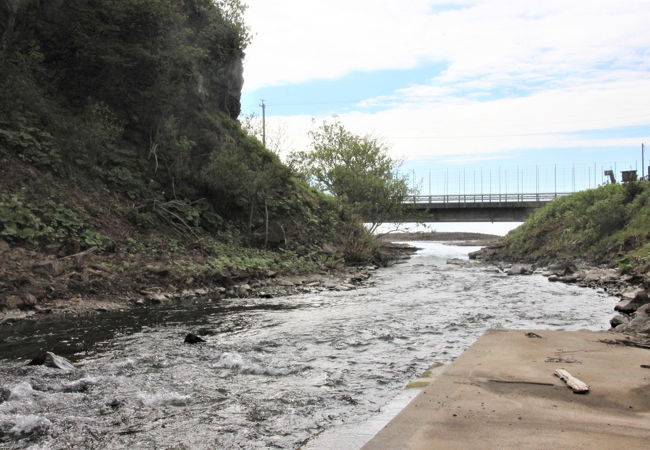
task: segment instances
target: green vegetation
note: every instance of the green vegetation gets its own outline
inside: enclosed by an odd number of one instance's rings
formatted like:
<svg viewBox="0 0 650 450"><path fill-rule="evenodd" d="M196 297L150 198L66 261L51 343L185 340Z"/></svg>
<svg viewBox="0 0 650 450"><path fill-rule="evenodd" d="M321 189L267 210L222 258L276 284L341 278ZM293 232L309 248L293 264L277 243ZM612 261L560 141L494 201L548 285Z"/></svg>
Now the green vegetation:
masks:
<svg viewBox="0 0 650 450"><path fill-rule="evenodd" d="M298 152L293 155L294 163L316 187L330 193L340 200L357 215L372 224L370 229L372 233L382 222L399 216L402 210L403 202L409 191L406 179L396 173L400 163L388 157L386 148L378 139L368 136L358 136L351 133L338 120L331 123L325 122L310 132L312 150Z"/></svg>
<svg viewBox="0 0 650 450"><path fill-rule="evenodd" d="M0 0L0 240L29 249L32 258L67 255L93 246L104 259L97 265L120 271L143 271L146 264L164 260L175 275L202 278L225 271L305 271L337 267L344 263L365 263L376 257L377 245L369 236L355 213L331 196L318 192L256 139L243 131L239 121L243 55L250 36L242 18L244 7L238 0L70 0L64 1Z"/></svg>
<svg viewBox="0 0 650 450"><path fill-rule="evenodd" d="M83 211L73 210L50 200L35 204L24 201L17 195L8 195L0 194L0 238L10 241L44 245L56 242L64 242L72 246L70 250L75 250L96 247L100 249L106 249L113 245L111 239L93 230L89 227L87 214Z"/></svg>
<svg viewBox="0 0 650 450"><path fill-rule="evenodd" d="M634 182L625 184L611 184L560 198L539 209L521 226L509 233L504 240L505 247L496 251L495 258L548 262L560 259L584 259L595 263L616 264L624 268L637 267L648 267L650 263L650 182Z"/></svg>

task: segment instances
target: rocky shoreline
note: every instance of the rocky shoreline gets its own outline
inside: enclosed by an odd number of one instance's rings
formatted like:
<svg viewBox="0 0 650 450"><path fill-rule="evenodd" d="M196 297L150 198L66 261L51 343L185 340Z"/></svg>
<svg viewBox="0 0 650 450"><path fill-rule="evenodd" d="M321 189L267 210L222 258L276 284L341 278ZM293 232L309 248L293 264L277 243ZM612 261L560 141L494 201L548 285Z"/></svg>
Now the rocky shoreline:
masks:
<svg viewBox="0 0 650 450"><path fill-rule="evenodd" d="M363 266L348 266L307 274L285 274L268 271L256 273L252 276L237 274L211 281L194 282L187 286L176 286L170 283L164 267L149 267L152 276L142 280L134 280L122 289L116 285L111 288L109 281L116 283L125 280L112 278L92 262L92 251L64 258L48 258L33 264L21 271L14 274L14 284L24 285L0 299L0 324L27 319L37 320L43 316L98 313L127 309L133 307L153 307L167 303L191 301L218 301L223 299L255 297L268 298L325 291L346 291L354 289L367 282L379 267L391 265L409 258L418 249L405 244L383 243L379 265ZM12 256L17 252L29 258L31 251L2 245L0 249L0 256ZM69 286L66 290L57 291L64 282Z"/></svg>
<svg viewBox="0 0 650 450"><path fill-rule="evenodd" d="M486 247L470 254L470 259L483 261L496 265L499 269L512 276L522 275L539 274L547 277L550 282L562 282L595 289L602 289L609 294L620 299L615 308L615 315L610 321L611 331L624 333L644 341L650 340L650 273L625 273L619 268L613 268L605 265L595 266L585 261L559 261L548 265L533 263L512 263L494 260L494 251L502 247L498 245Z"/></svg>

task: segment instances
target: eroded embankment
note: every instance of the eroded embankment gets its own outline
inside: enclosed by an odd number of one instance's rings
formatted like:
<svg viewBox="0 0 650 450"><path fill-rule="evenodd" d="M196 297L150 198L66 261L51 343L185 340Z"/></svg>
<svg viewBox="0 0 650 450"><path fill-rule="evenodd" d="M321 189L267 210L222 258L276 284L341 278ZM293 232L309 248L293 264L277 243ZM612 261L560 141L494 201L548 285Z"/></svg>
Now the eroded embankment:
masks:
<svg viewBox="0 0 650 450"><path fill-rule="evenodd" d="M0 303L0 323L4 321L55 314L102 312L137 306L157 305L200 297L208 297L213 301L228 298L262 297L267 298L328 290L341 291L350 290L369 278L378 265L350 266L339 264L334 267L304 266L296 273L296 263L288 260L287 269L282 270L282 260L276 265L280 268L275 270L252 267L243 271L230 267L210 276L193 276L192 272L184 273L174 261L142 253L96 254L92 249L68 256L59 257L45 254L38 249L31 250L20 246L12 246L0 240ZM409 257L416 249L407 245L395 244L383 244L377 264L385 266ZM176 255L196 275L201 259L195 255Z"/></svg>

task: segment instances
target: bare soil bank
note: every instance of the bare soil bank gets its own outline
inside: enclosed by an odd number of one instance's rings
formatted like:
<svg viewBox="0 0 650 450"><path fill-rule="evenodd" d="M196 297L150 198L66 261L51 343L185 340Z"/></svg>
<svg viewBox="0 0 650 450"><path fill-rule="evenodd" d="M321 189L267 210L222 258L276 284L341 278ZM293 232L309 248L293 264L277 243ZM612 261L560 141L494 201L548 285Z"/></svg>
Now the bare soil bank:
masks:
<svg viewBox="0 0 650 450"><path fill-rule="evenodd" d="M113 254L97 254L91 250L59 258L39 250L13 246L0 239L0 322L58 314L81 314L122 309L132 306L153 305L196 297L204 297L214 301L224 298L243 298L251 296L271 297L323 290L351 290L369 278L378 265L364 266L346 266L304 274L266 270L240 271L232 269L210 278L180 277L169 269L169 262L150 255L138 254L117 255ZM385 243L382 247L380 265L387 266L409 257L417 249L408 245ZM123 266L125 256L129 259L132 270L128 271L113 269L119 265Z"/></svg>

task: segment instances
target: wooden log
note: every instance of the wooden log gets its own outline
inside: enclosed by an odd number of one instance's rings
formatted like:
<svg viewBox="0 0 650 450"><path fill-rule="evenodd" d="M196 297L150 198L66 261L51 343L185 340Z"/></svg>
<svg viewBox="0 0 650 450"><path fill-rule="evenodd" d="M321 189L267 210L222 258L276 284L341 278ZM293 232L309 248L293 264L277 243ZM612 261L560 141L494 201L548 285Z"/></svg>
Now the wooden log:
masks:
<svg viewBox="0 0 650 450"><path fill-rule="evenodd" d="M571 388L574 393L583 394L588 393L590 388L587 384L571 375L569 372L564 369L558 369L554 371L554 375L558 377L566 383L569 388Z"/></svg>

